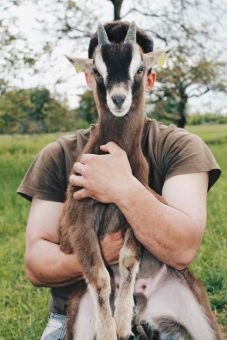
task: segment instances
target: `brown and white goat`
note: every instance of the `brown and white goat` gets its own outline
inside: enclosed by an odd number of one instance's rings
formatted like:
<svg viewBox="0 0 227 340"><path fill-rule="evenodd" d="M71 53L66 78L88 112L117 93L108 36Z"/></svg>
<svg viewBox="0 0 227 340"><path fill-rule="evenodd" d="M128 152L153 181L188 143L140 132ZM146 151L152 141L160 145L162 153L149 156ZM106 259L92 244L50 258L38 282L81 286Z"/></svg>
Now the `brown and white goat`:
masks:
<svg viewBox="0 0 227 340"><path fill-rule="evenodd" d="M60 245L62 250L68 253L73 252L81 265L86 282L79 283L76 291L69 301L67 338L79 340L105 340L128 339L132 334L131 328L133 319L138 324L144 321L160 332L160 338L154 335L155 339L184 339L209 340L221 339L215 319L210 309L204 289L193 277L187 269L182 273L163 264L144 249L140 271L141 246L136 240L132 230L118 207L113 204L104 204L90 198L85 199L79 202L73 198L74 191L78 189L69 184L63 215L60 222ZM75 66L82 68L85 72L92 72L96 81L97 95L99 106L99 120L93 131L82 153L88 153L101 154L100 145L113 141L119 145L127 154L132 170L133 175L148 189L148 165L141 148L141 142L145 119L144 102L145 80L145 74L157 61L162 54L168 53L169 49L143 54L136 40L136 28L133 22L129 28L124 43L113 44L109 42L107 35L103 26L99 25L98 32L98 45L95 50L93 59L79 59L71 60ZM115 292L115 305L113 318L110 303L111 285L110 278L100 250L99 239L108 233L116 232L121 229L124 233L124 244L120 252L119 267L119 275L115 273L115 284L120 286ZM142 301L135 310L134 318L134 303L133 294L135 285L140 293L136 296ZM158 199L162 200L161 196L155 195Z"/></svg>

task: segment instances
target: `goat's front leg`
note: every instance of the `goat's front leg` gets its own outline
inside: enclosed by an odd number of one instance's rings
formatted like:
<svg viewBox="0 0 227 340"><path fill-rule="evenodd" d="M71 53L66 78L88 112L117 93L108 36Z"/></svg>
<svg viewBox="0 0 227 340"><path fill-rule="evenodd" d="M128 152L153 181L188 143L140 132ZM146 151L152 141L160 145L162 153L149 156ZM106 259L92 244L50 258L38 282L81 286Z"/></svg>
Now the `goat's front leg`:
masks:
<svg viewBox="0 0 227 340"><path fill-rule="evenodd" d="M72 241L75 254L82 267L83 273L86 280L95 306L96 314L96 340L117 340L116 329L116 325L114 319L113 319L109 301L110 291L111 293L110 277L103 260L101 253L97 236L93 228L86 228L84 224L82 233L76 225L72 236L72 240L76 240L76 242Z"/></svg>
<svg viewBox="0 0 227 340"><path fill-rule="evenodd" d="M133 232L130 227L126 232L124 244L120 252L119 263L120 279L120 283L119 292L116 299L115 306L115 310L114 317L116 322L117 328L117 334L120 339L128 339L132 335L131 326L133 315L134 303L133 294L136 277L139 269L139 259L140 247L134 236Z"/></svg>

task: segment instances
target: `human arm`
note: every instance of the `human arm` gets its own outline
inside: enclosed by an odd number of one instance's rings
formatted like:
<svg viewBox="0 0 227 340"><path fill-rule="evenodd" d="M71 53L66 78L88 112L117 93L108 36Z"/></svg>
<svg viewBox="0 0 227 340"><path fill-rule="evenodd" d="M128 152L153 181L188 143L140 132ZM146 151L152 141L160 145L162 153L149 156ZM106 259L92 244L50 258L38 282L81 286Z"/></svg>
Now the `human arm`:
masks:
<svg viewBox="0 0 227 340"><path fill-rule="evenodd" d="M168 204L163 204L132 175L131 169L125 152L113 143L107 143L102 149L110 154L101 156L93 155L88 155L82 156L81 161L75 165L75 170L83 176L72 175L70 179L71 183L78 186L83 186L82 190L75 193L75 198L80 199L89 196L94 197L99 201L108 203L113 202L118 205L133 229L136 237L148 250L163 262L177 269L182 269L191 262L199 246L204 230L206 222L206 199L208 183L208 176L206 172L174 176L166 181L163 188L163 196Z"/></svg>
<svg viewBox="0 0 227 340"><path fill-rule="evenodd" d="M175 268L180 270L186 267L193 259L200 244L204 231L206 223L206 201L208 181L208 174L204 172L198 173L179 175L172 177L165 182L162 194L167 204L162 204L153 194L146 189L136 180L128 186L124 199L119 199L117 204L124 214L132 227L136 238L154 255L163 262Z"/></svg>
<svg viewBox="0 0 227 340"><path fill-rule="evenodd" d="M58 222L63 210L63 203L56 202L37 199L33 199L32 202L27 225L26 234L25 267L26 273L29 279L33 284L38 286L57 287L68 285L75 282L82 274L81 268L74 254L66 254L61 251L59 247L58 228ZM122 245L122 239L120 234L114 234L112 235L108 235L101 243L102 250L107 263L114 262L118 259L119 251Z"/></svg>

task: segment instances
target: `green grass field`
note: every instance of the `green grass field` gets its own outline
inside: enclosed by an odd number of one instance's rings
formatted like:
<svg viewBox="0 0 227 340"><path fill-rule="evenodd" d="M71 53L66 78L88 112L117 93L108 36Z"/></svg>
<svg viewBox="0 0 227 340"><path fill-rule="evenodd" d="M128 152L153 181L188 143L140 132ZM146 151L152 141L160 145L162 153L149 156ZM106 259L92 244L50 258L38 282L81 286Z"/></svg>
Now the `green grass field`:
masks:
<svg viewBox="0 0 227 340"><path fill-rule="evenodd" d="M0 339L15 340L34 340L39 339L48 317L48 301L49 293L48 289L34 288L25 277L23 266L24 236L26 221L29 208L29 203L16 195L16 189L28 166L36 154L43 146L57 138L60 134L52 135L26 136L0 136L0 190L1 194L0 207L0 286ZM224 329L227 338L227 317L226 313L227 295L227 264L226 260L227 236L227 124L218 126L201 126L187 128L192 132L198 134L208 143L223 171L222 177L211 191L208 198L208 218L207 229L204 240L198 253L197 257L192 266L195 274L203 282L207 289L211 303L220 323Z"/></svg>

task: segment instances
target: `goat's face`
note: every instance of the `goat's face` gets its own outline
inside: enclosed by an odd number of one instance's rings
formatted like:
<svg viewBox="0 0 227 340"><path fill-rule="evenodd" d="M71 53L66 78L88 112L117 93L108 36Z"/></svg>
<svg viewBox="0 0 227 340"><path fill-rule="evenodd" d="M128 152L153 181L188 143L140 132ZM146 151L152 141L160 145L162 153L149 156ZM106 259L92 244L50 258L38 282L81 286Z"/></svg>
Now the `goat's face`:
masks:
<svg viewBox="0 0 227 340"><path fill-rule="evenodd" d="M124 43L110 43L103 25L99 25L98 30L98 45L95 50L93 59L69 59L76 67L86 72L93 74L96 83L95 90L95 95L98 99L98 105L103 106L106 110L106 104L109 110L115 117L124 117L137 102L144 100L145 78L145 74L152 66L168 56L171 50L170 48L144 54L139 46L136 42L136 27L134 22L130 24Z"/></svg>
<svg viewBox="0 0 227 340"><path fill-rule="evenodd" d="M117 117L122 117L126 115L137 99L144 100L142 95L144 88L144 78L146 67L140 47L135 43L128 43L126 44L110 44L97 47L95 53L93 70L92 70L96 83L96 89L98 97L102 104L106 103L111 113Z"/></svg>

